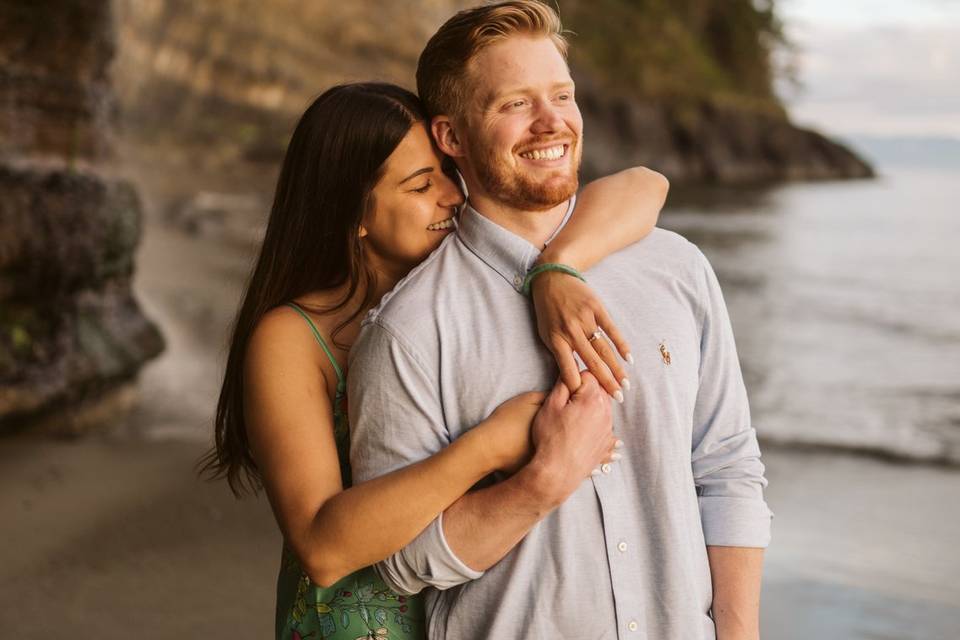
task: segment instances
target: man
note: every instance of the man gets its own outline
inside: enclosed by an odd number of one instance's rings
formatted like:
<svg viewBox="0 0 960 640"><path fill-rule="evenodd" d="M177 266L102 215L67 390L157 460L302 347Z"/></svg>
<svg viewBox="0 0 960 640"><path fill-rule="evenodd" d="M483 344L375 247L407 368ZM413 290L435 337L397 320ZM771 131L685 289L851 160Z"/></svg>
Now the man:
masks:
<svg viewBox="0 0 960 640"><path fill-rule="evenodd" d="M512 477L464 495L407 547L377 567L386 580L403 592L426 590L429 637L467 639L546 638L757 639L762 549L768 544L770 514L761 495L765 482L727 313L712 269L697 248L676 234L656 229L647 239L605 259L586 274L634 350L633 392L612 408L615 432L625 443L622 460L585 481L562 474L562 447L540 451L552 424L569 427L565 392L554 387L534 428L535 458ZM417 76L420 94L432 116L432 132L440 149L455 160L470 194L457 231L371 314L351 356L352 466L360 482L429 456L519 391L550 388L557 374L549 353L538 340L529 300L520 292L524 276L542 247L569 216L578 182L582 124L565 58L566 47L555 12L533 0L516 0L462 12L442 26L421 55Z"/></svg>

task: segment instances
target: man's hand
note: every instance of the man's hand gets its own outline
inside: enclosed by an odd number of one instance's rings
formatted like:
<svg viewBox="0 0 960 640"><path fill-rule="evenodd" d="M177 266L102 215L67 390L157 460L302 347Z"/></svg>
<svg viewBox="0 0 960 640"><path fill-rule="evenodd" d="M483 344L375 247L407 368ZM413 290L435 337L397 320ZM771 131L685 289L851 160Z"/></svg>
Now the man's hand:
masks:
<svg viewBox="0 0 960 640"><path fill-rule="evenodd" d="M533 423L531 435L535 453L529 465L538 468L544 494L548 500L559 506L597 466L620 457L615 452L617 441L613 434L609 397L592 374L585 371L581 373L582 384L572 395L562 381L558 381L544 402Z"/></svg>

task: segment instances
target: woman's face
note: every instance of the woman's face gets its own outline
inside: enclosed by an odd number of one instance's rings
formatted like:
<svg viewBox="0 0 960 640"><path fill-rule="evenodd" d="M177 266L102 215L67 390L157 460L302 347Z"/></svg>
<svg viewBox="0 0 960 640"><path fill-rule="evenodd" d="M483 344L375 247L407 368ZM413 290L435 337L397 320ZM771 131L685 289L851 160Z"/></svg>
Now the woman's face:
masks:
<svg viewBox="0 0 960 640"><path fill-rule="evenodd" d="M463 203L464 199L459 187L443 173L441 166L442 156L434 147L423 123L415 123L387 160L384 175L373 189L374 207L362 220L361 235L367 247L385 268L406 272L427 257L453 229L453 216L457 207Z"/></svg>

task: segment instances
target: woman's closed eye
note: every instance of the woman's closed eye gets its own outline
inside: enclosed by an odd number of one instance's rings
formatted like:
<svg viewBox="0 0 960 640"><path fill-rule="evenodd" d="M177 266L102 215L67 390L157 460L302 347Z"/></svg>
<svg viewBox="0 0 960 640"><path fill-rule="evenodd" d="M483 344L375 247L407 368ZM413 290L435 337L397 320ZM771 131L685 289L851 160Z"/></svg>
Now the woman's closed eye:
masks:
<svg viewBox="0 0 960 640"><path fill-rule="evenodd" d="M425 193L433 186L433 182L428 179L424 185L420 187L411 190L418 193Z"/></svg>

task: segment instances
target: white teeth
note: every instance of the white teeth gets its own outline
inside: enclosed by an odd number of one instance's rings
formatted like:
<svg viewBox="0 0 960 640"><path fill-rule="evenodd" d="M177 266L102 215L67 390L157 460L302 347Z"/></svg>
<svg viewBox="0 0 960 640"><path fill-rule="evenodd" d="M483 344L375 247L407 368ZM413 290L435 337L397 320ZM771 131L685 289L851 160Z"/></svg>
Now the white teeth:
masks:
<svg viewBox="0 0 960 640"><path fill-rule="evenodd" d="M446 229L451 228L454 224L454 220L452 217L442 221L428 225L427 229L434 231Z"/></svg>
<svg viewBox="0 0 960 640"><path fill-rule="evenodd" d="M557 145L557 146L541 150L534 150L529 152L521 153L521 157L534 160L546 159L547 160L554 160L564 156L565 152L565 148L564 145Z"/></svg>

